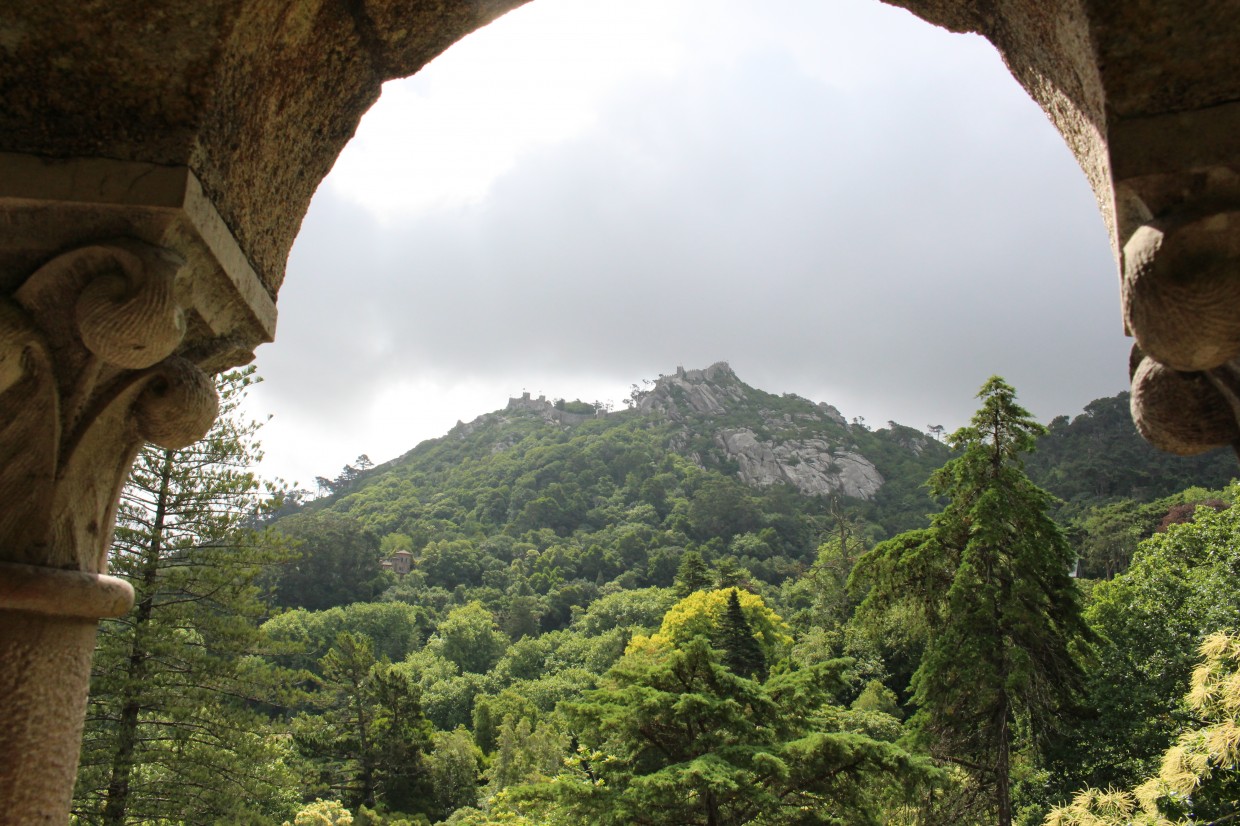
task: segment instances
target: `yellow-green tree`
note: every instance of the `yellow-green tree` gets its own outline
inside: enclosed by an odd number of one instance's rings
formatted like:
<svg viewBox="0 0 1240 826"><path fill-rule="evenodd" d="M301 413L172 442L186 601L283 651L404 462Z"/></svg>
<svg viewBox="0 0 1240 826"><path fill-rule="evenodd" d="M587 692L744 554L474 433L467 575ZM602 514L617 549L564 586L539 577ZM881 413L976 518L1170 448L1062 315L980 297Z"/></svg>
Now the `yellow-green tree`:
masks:
<svg viewBox="0 0 1240 826"><path fill-rule="evenodd" d="M889 816L939 777L929 764L899 747L842 726L840 710L830 704L843 686L839 675L848 662L834 661L775 673L763 683L735 674L706 635L696 634L682 642L673 634L649 638L629 651L604 677L598 689L585 692L580 701L562 704L560 711L580 746L570 768L551 783L525 787L515 793L544 803L538 823L589 823L604 826L699 826L873 824L892 822Z"/></svg>
<svg viewBox="0 0 1240 826"><path fill-rule="evenodd" d="M337 801L326 801L319 799L299 810L292 824L285 820L284 826L352 826L354 819L350 811Z"/></svg>
<svg viewBox="0 0 1240 826"><path fill-rule="evenodd" d="M649 647L657 649L681 645L698 636L714 640L725 621L731 596L734 592L745 620L768 663L773 662L785 653L792 641L788 627L781 617L767 605L760 596L743 590L728 588L708 591L696 591L678 602L664 615L659 631L649 637L637 635L630 644L631 649Z"/></svg>
<svg viewBox="0 0 1240 826"><path fill-rule="evenodd" d="M1160 772L1131 791L1089 789L1078 794L1070 805L1053 810L1044 821L1045 826L1181 826L1230 823L1240 818L1240 640L1240 634L1218 633L1210 635L1198 649L1203 661L1194 671L1186 702L1199 716L1204 724L1181 735L1176 743L1164 753Z"/></svg>

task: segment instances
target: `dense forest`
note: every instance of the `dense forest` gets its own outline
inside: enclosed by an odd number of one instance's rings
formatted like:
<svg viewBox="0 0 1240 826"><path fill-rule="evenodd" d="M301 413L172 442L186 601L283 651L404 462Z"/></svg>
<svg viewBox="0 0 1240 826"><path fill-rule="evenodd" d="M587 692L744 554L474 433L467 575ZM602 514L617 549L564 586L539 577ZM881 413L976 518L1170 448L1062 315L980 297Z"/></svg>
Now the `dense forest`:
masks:
<svg viewBox="0 0 1240 826"><path fill-rule="evenodd" d="M208 438L182 451L144 449L125 490L113 544L111 569L135 585L136 608L100 629L73 816L75 824L513 824L756 824L1206 824L1240 819L1240 588L1240 503L1232 454L1177 458L1155 452L1133 432L1125 395L1093 401L1081 415L1038 425L1000 378L985 382L973 422L954 433L846 419L831 406L751 388L722 363L636 385L623 410L585 401L518 399L378 467L363 456L312 491L284 491L255 477L256 427L236 410L252 371L220 377L224 413Z"/></svg>

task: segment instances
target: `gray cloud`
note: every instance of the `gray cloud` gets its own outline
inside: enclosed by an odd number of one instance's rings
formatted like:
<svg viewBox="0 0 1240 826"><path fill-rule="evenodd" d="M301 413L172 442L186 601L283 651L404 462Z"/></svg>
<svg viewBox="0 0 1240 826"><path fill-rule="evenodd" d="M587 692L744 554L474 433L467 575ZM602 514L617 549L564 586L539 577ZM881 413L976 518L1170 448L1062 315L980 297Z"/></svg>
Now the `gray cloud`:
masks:
<svg viewBox="0 0 1240 826"><path fill-rule="evenodd" d="M835 404L849 414L913 424L960 423L972 410L975 389L993 372L1009 377L1034 412L1047 418L1124 387L1126 343L1120 329L1116 281L1106 235L1085 181L1060 139L1033 103L1011 91L1014 83L964 61L864 92L830 89L778 53L757 53L725 71L692 72L667 82L643 84L612 100L596 129L579 139L527 156L477 205L381 225L324 186L305 221L282 297L280 340L259 354L273 402L348 428L353 407L395 378L451 375L518 387L526 376L597 376L621 383L727 358L745 380L772 391L793 391ZM571 385L547 391L572 396Z"/></svg>

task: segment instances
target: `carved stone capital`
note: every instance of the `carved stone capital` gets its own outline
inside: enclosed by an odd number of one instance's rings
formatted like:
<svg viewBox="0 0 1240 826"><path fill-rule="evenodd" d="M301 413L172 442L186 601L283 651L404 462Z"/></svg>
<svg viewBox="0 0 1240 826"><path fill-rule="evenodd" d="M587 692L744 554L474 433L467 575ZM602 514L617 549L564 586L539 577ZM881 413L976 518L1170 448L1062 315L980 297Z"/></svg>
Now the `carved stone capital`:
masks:
<svg viewBox="0 0 1240 826"><path fill-rule="evenodd" d="M203 437L217 414L218 402L209 374L251 360L254 347L274 336L275 306L189 169L93 159L63 161L0 153L0 496L6 504L0 511L0 608L82 617L83 599L103 616L127 609L115 601L116 586L102 577L119 493L138 447L147 441L166 447L181 447ZM36 592L45 596L37 608L23 607ZM60 610L51 596L61 586Z"/></svg>
<svg viewBox="0 0 1240 826"><path fill-rule="evenodd" d="M1197 173L1193 186L1180 189L1178 203L1135 227L1123 249L1122 302L1126 330L1137 340L1130 366L1133 420L1144 437L1160 449L1187 456L1230 445L1240 450L1240 190L1240 177L1226 169L1214 168Z"/></svg>

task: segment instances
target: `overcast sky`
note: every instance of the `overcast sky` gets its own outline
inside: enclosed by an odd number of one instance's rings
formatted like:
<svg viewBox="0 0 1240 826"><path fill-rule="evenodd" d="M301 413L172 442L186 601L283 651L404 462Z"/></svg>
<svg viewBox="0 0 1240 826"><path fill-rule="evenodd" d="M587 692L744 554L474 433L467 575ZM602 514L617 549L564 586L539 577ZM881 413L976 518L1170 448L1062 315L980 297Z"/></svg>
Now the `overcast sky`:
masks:
<svg viewBox="0 0 1240 826"><path fill-rule="evenodd" d="M254 414L273 416L261 435L268 455L263 472L309 487L364 452L381 463L528 390L535 395L619 401L640 380L725 359L748 384L828 402L871 423L960 426L976 407L974 394L988 375L1002 374L1043 421L1125 388L1128 342L1122 335L1115 268L1092 194L1063 141L981 38L950 34L875 0L536 0L463 40L413 78L389 83L313 201L288 265L276 343L259 348L257 364L265 381L251 398Z"/></svg>

